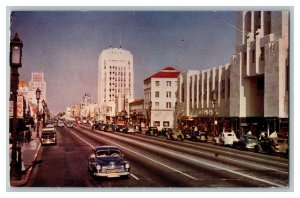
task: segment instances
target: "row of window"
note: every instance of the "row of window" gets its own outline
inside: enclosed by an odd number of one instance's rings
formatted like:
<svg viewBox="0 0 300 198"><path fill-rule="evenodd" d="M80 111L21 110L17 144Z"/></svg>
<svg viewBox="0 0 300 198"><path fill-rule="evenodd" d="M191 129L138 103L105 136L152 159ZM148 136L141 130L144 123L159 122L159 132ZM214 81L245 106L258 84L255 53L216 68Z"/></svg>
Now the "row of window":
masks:
<svg viewBox="0 0 300 198"><path fill-rule="evenodd" d="M168 121L162 121L163 125L161 126L166 127L170 127L170 122ZM153 125L156 127L160 127L161 121L153 121Z"/></svg>
<svg viewBox="0 0 300 198"><path fill-rule="evenodd" d="M260 49L260 61L264 61L265 55L265 49L266 48L262 47ZM256 52L254 48L251 52L251 62L254 63L256 62ZM243 65L246 65L247 63L247 52L244 52L243 55Z"/></svg>
<svg viewBox="0 0 300 198"><path fill-rule="evenodd" d="M171 98L172 96L172 92L168 91L164 93L166 93L165 97L166 95L166 98ZM158 91L155 92L155 97L158 98L160 97L160 92ZM176 91L175 94L176 96Z"/></svg>
<svg viewBox="0 0 300 198"><path fill-rule="evenodd" d="M172 85L172 81L166 81L166 86L171 87ZM155 81L155 86L160 86L160 81ZM177 83L177 81L174 82Z"/></svg>
<svg viewBox="0 0 300 198"><path fill-rule="evenodd" d="M165 108L170 109L172 108L172 103L170 102L166 102L165 104ZM155 102L155 107L160 107L160 103L159 102Z"/></svg>

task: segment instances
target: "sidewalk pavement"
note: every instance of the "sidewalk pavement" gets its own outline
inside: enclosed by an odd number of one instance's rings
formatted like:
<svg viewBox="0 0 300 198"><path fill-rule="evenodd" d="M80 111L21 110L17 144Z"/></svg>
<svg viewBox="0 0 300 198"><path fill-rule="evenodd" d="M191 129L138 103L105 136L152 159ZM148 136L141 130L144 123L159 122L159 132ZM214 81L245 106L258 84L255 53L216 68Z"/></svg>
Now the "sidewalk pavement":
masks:
<svg viewBox="0 0 300 198"><path fill-rule="evenodd" d="M33 163L36 159L40 148L41 146L40 140L37 136L36 138L36 131L34 131L32 132L31 141L28 143L23 143L21 144L22 158L22 173L21 180L17 180L15 181L10 180L10 183L11 187L17 187L26 185L26 183L27 183L33 167L32 168Z"/></svg>

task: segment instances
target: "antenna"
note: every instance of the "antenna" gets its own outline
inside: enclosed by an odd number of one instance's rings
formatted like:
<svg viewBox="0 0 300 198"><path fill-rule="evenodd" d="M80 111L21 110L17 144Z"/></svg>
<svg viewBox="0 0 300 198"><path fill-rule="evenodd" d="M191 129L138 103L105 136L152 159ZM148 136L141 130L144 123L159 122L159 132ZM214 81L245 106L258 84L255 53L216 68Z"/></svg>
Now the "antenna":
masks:
<svg viewBox="0 0 300 198"><path fill-rule="evenodd" d="M110 35L109 39L110 43L109 47L110 47L111 49L112 45L111 32Z"/></svg>

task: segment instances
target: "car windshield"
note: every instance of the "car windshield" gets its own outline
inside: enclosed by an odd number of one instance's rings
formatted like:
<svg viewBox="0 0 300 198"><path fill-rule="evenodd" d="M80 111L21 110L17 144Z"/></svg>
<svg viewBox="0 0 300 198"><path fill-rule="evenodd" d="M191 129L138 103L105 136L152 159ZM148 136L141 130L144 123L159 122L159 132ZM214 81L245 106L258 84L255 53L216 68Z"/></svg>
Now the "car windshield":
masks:
<svg viewBox="0 0 300 198"><path fill-rule="evenodd" d="M53 128L55 126L53 124L50 124L46 125L46 128Z"/></svg>
<svg viewBox="0 0 300 198"><path fill-rule="evenodd" d="M96 156L99 157L117 157L121 156L120 151L118 150L100 150L96 152Z"/></svg>

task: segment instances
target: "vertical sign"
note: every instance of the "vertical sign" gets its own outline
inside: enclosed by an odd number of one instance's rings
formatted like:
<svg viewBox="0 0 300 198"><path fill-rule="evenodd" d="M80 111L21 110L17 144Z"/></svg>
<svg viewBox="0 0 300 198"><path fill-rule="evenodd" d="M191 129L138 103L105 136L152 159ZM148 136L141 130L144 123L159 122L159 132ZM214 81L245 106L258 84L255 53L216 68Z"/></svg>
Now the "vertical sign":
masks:
<svg viewBox="0 0 300 198"><path fill-rule="evenodd" d="M23 118L23 96L17 96L17 118Z"/></svg>
<svg viewBox="0 0 300 198"><path fill-rule="evenodd" d="M13 101L9 101L9 118L13 118Z"/></svg>

